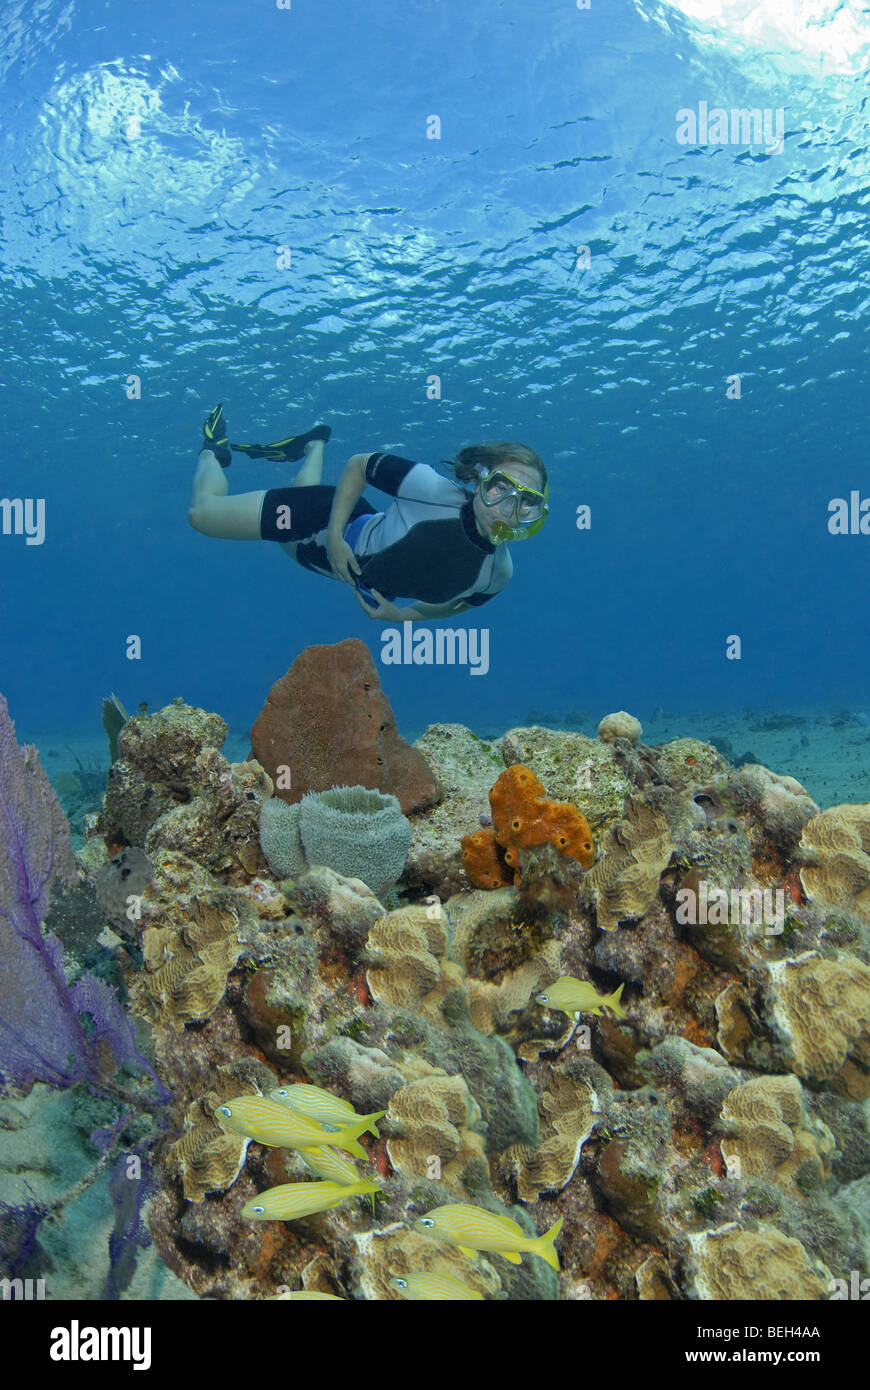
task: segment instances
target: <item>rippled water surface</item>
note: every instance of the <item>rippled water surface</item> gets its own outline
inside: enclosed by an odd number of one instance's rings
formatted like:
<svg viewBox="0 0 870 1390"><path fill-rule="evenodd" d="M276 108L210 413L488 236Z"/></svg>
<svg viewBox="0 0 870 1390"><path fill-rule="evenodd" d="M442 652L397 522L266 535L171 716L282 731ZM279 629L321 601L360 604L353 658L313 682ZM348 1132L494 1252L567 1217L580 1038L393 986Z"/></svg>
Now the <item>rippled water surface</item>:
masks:
<svg viewBox="0 0 870 1390"><path fill-rule="evenodd" d="M210 541L188 527L187 503L204 414L223 399L232 437L272 439L328 421L330 481L352 452L386 448L433 465L475 439L520 439L539 451L551 470L552 514L542 535L515 549L511 587L476 616L492 630L489 677L443 668L391 670L387 687L400 721L521 719L528 708L733 709L834 699L855 709L870 702L866 617L870 536L829 534L830 500L870 494L866 462L868 238L866 73L870 20L860 1L746 5L730 0L595 3L431 0L270 4L6 2L0 18L4 496L45 498L45 543L1 535L0 683L24 729L91 723L108 688L157 706L179 693L246 727L271 682L306 644L360 634L377 654L381 637L345 589L292 567L274 547ZM782 143L682 143L677 133L700 107L782 113ZM230 469L233 492L289 482L280 466L238 458ZM141 635L143 659L135 668L125 657L127 635ZM730 635L742 638L742 660L725 660ZM591 531L574 524L581 505L591 506Z"/></svg>

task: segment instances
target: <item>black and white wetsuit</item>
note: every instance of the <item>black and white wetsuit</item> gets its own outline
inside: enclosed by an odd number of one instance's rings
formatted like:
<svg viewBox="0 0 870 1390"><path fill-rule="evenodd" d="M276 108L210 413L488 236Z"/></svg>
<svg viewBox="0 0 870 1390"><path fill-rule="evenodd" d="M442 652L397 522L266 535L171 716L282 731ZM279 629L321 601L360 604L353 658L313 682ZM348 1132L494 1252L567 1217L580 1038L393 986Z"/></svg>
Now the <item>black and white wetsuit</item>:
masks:
<svg viewBox="0 0 870 1390"><path fill-rule="evenodd" d="M364 497L356 503L344 533L361 567L360 583L369 590L376 589L391 601L399 597L435 604L461 600L472 607L484 604L507 585L512 575L512 562L506 545L495 546L477 531L473 514L473 497L463 487L428 466L378 451L368 456L365 468L366 482L395 498L385 512L377 512ZM333 578L326 548L326 529L336 488L319 485L308 487L286 487L267 491L260 511L261 538L293 546L290 552L306 568Z"/></svg>

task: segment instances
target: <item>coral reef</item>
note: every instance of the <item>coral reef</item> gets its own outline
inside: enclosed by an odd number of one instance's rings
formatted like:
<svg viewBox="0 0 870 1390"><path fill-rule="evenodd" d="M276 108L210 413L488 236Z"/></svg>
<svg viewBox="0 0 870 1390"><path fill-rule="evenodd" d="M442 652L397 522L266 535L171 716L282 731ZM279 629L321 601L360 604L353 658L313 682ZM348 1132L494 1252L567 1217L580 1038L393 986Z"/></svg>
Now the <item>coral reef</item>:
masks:
<svg viewBox="0 0 870 1390"><path fill-rule="evenodd" d="M360 786L396 796L405 814L433 804L438 800L438 786L422 755L401 738L368 649L359 639L351 638L331 646L310 646L299 655L284 677L273 685L250 733L254 754L275 782L276 795L289 802L299 801L307 792L326 791L337 785Z"/></svg>
<svg viewBox="0 0 870 1390"><path fill-rule="evenodd" d="M273 690L255 729L256 762L230 765L222 756L223 721L181 704L124 725L102 815L80 860L109 918L128 933L127 949L115 952L135 1016L149 1025L154 1066L168 1092L169 1141L155 1154L148 1226L166 1266L198 1297L396 1299L438 1277L457 1280L486 1299L825 1299L833 1271L858 1268L869 1240L867 1083L870 1076L870 948L866 920L867 807L820 812L798 783L753 763L735 769L712 744L684 738L650 748L630 715L607 716L598 738L534 726L483 741L459 725L433 725L411 751L399 739L370 662L353 642L305 652ZM301 1082L319 1085L363 1116L386 1112L356 1153L360 1192L381 1180L375 1211L356 1196L294 1220L249 1220L264 1191L313 1179L303 1156L222 1129L217 1107ZM520 1263L426 1238L414 1223L436 1209L462 1205L519 1223ZM354 859L340 857L341 829L324 819L315 851L305 831L306 808L322 811L346 784L356 783L372 837ZM574 1019L539 1000L562 977L589 983ZM534 1253L533 1242L555 1229L558 1271ZM377 815L388 797L397 840L391 851ZM594 1004L610 996L622 1012ZM142 915L125 915L132 895Z"/></svg>

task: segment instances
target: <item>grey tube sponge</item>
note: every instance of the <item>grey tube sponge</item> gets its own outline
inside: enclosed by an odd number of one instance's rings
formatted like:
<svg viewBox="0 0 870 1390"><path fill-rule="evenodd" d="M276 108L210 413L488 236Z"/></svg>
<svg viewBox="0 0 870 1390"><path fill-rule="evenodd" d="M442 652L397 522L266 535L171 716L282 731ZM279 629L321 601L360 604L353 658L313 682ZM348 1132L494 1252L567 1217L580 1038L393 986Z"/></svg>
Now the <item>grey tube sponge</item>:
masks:
<svg viewBox="0 0 870 1390"><path fill-rule="evenodd" d="M395 884L404 868L411 841L411 828L396 797L359 786L333 788L327 791L306 794L299 804L299 830L308 864L328 867L343 876L361 879L379 897Z"/></svg>
<svg viewBox="0 0 870 1390"><path fill-rule="evenodd" d="M279 878L295 877L304 871L306 864L299 833L300 803L288 804L278 798L272 798L263 802L261 810L259 831L260 845L272 872Z"/></svg>

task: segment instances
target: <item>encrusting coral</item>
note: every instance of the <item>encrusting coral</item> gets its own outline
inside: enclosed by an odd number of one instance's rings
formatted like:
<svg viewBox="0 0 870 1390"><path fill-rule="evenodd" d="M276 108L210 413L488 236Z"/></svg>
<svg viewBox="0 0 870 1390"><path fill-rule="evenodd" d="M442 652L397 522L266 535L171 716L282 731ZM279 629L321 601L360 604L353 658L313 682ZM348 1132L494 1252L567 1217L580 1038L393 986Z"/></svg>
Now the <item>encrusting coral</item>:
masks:
<svg viewBox="0 0 870 1390"><path fill-rule="evenodd" d="M587 875L585 886L594 895L597 906L598 925L605 930L614 930L621 921L642 916L657 894L660 877L670 861L674 848L666 816L647 802L642 796L627 798L625 818L609 829L600 846L600 858Z"/></svg>
<svg viewBox="0 0 870 1390"><path fill-rule="evenodd" d="M834 1137L826 1125L809 1117L801 1084L796 1076L765 1076L753 1078L730 1091L722 1107L719 1124L723 1132L720 1147L730 1173L740 1177L773 1180L790 1190L799 1182L805 1184L828 1176L830 1159L835 1147Z"/></svg>
<svg viewBox="0 0 870 1390"><path fill-rule="evenodd" d="M689 1238L691 1253L688 1276L695 1297L712 1300L819 1300L827 1298L831 1277L830 1271L818 1260L813 1260L801 1243L764 1224L753 1230L742 1230L732 1224Z"/></svg>
<svg viewBox="0 0 870 1390"><path fill-rule="evenodd" d="M844 907L870 918L870 804L850 805L834 806L814 816L804 824L799 847L804 862L800 870L800 879L808 898L826 907Z"/></svg>
<svg viewBox="0 0 870 1390"><path fill-rule="evenodd" d="M859 1101L870 1095L870 968L855 958L825 959L813 951L798 957L769 963L766 1013L785 1042L788 1063L798 1076L814 1082L830 1082L835 1089Z"/></svg>
<svg viewBox="0 0 870 1390"><path fill-rule="evenodd" d="M394 1133L386 1142L387 1155L394 1169L414 1182L432 1176L434 1170L442 1180L461 1183L464 1169L476 1159L478 1166L485 1163L483 1139L471 1126L482 1128L480 1110L461 1076L449 1076L432 1067L429 1075L415 1080L395 1092L390 1101L385 1123Z"/></svg>
<svg viewBox="0 0 870 1390"><path fill-rule="evenodd" d="M134 1005L150 1016L160 1016L180 1031L186 1023L203 1020L211 1015L225 992L228 975L241 954L242 946L238 936L239 912L233 899L227 892L199 896L194 907L192 919L178 925L147 927L143 933L144 973L137 977L133 991Z"/></svg>
<svg viewBox="0 0 870 1390"><path fill-rule="evenodd" d="M554 1068L539 1101L542 1122L540 1143L536 1146L513 1146L504 1153L501 1162L505 1171L512 1172L520 1199L526 1202L534 1202L543 1193L560 1191L570 1182L581 1156L583 1146L597 1124L598 1097L589 1079L568 1070Z"/></svg>

